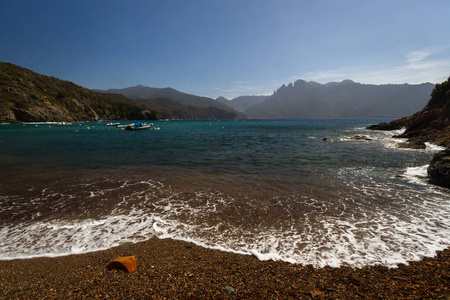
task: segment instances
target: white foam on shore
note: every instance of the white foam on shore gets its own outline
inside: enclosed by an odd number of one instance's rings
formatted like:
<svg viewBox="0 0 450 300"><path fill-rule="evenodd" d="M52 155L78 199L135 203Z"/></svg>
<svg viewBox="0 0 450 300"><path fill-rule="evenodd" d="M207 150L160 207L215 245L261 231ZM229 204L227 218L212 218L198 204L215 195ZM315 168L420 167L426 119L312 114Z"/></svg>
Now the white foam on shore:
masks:
<svg viewBox="0 0 450 300"><path fill-rule="evenodd" d="M427 171L429 165L423 165L425 166L413 167L408 167L403 175L403 177L407 179L409 182L418 184L423 185L427 185L428 174Z"/></svg>
<svg viewBox="0 0 450 300"><path fill-rule="evenodd" d="M436 152L441 151L447 149L441 146L435 145L429 142L425 142L425 149L417 149L405 147L401 147L402 145L407 143L407 139L403 138L397 138L396 136L400 135L407 129L405 128L398 130L387 131L383 130L371 130L364 128L354 128L353 133L350 135L341 136L336 140L346 142L352 141L355 142L376 142L380 143L386 147L392 149L400 149L403 151L417 151ZM355 135L361 137L361 139L355 139Z"/></svg>
<svg viewBox="0 0 450 300"><path fill-rule="evenodd" d="M352 142L361 142L368 143L377 142L382 144L388 148L398 148L399 144L403 144L406 143L406 139L404 139L393 137L400 135L407 129L405 128L398 130L387 131L383 130L369 130L365 128L354 128L352 134L342 136L337 139L338 141L347 142L351 141ZM360 139L355 139L356 136L359 136Z"/></svg>
<svg viewBox="0 0 450 300"><path fill-rule="evenodd" d="M426 150L429 151L436 152L445 150L446 148L441 146L435 145L431 143L425 142Z"/></svg>
<svg viewBox="0 0 450 300"><path fill-rule="evenodd" d="M0 260L75 254L107 249L121 244L125 241L137 242L146 240L154 236L192 242L203 247L242 254L252 255L261 260L281 260L293 263L338 267L343 265L358 266L382 264L390 267L426 256L433 256L437 250L445 249L450 243L450 210L447 193L437 193L429 186L424 194L413 187L407 187L394 183L381 183L368 179L362 183L357 179L347 182L349 189L345 194L336 193L320 200L321 193L305 195L294 195L286 199L248 199L244 202L225 194L203 191L187 195L155 182L118 182L116 189L122 191L134 184L142 189L123 195L113 212L96 219L46 220L23 222L15 225L1 226L0 231ZM274 222L263 222L253 216L264 215L265 220L274 218ZM424 173L422 169L410 169L411 174ZM47 190L47 195L56 195L53 191ZM94 191L93 195L100 195L102 191ZM87 191L85 195L91 195L91 191ZM276 215L272 215L271 211L277 211ZM70 195L61 195L70 199Z"/></svg>

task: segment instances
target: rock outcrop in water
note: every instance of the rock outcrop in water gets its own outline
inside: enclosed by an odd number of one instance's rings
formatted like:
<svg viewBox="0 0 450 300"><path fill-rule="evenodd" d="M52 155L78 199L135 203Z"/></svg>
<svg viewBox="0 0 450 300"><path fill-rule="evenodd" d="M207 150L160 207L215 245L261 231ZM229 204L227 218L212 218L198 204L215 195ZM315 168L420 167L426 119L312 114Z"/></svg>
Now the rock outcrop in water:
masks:
<svg viewBox="0 0 450 300"><path fill-rule="evenodd" d="M446 187L450 188L450 148L435 154L428 168L428 174L430 178L430 182L437 185Z"/></svg>
<svg viewBox="0 0 450 300"><path fill-rule="evenodd" d="M428 173L431 183L442 186L450 187L450 76L447 81L436 85L431 94L431 98L427 104L423 109L412 116L407 117L387 123L383 123L368 127L368 129L377 130L394 130L406 128L403 134L396 136L397 137L407 139L407 147L414 148L425 148L426 141L440 146L447 147L447 149L435 155L428 169Z"/></svg>

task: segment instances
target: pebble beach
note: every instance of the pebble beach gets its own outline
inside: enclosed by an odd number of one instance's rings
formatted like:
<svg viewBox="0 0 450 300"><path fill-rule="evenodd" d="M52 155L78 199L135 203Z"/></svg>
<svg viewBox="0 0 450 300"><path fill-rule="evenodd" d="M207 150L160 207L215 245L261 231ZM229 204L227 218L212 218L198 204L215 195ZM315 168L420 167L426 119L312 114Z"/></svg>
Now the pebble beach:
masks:
<svg viewBox="0 0 450 300"><path fill-rule="evenodd" d="M450 299L450 248L438 253L435 257L400 265L396 268L389 268L381 265L356 268L349 266L337 268L317 268L278 261L261 261L250 255L242 255L199 247L191 243L169 239L159 239L155 237L147 241L133 244L128 244L102 251L58 257L0 261L0 300L11 299ZM116 270L109 270L105 267L117 257L135 255L137 259L137 270L131 274Z"/></svg>

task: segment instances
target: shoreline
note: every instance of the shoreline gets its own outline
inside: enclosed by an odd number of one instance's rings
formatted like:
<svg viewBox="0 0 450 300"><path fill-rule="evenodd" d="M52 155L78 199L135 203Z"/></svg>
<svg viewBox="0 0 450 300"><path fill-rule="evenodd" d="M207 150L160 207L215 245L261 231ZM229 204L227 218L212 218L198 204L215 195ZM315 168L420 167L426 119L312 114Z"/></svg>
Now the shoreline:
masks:
<svg viewBox="0 0 450 300"><path fill-rule="evenodd" d="M450 299L450 247L442 251L438 251L434 257L427 257L393 268L379 265L356 268L345 266L337 268L328 267L317 268L278 261L260 261L256 257L205 248L187 242L154 237L147 241L125 245L101 251L48 258L46 257L0 261L0 299L160 299L165 298L180 299L242 299L275 298L310 299L363 298L368 299L431 298ZM110 271L105 267L118 256L137 256L137 271L130 274L115 270Z"/></svg>

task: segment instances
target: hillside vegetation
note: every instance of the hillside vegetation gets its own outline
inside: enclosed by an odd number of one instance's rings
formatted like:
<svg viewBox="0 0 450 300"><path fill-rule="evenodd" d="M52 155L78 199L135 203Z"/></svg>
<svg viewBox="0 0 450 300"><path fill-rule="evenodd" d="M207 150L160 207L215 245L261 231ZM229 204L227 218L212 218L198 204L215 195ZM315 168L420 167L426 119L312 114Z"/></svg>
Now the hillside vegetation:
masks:
<svg viewBox="0 0 450 300"><path fill-rule="evenodd" d="M30 70L8 63L0 62L0 122L13 122L77 121L88 121L104 119L157 119L157 113L142 106L137 105L129 99L121 95L105 94L94 92L70 82L51 77L38 74Z"/></svg>

